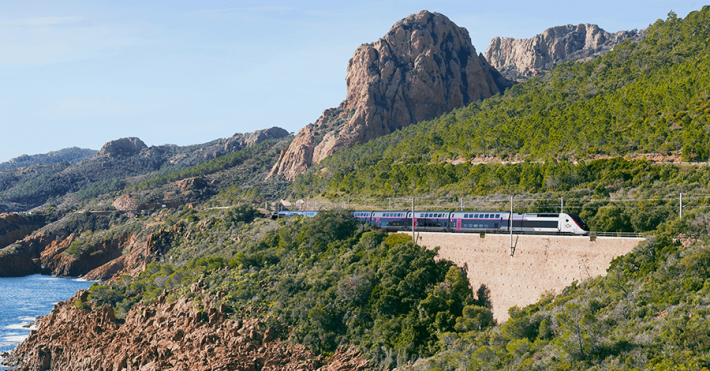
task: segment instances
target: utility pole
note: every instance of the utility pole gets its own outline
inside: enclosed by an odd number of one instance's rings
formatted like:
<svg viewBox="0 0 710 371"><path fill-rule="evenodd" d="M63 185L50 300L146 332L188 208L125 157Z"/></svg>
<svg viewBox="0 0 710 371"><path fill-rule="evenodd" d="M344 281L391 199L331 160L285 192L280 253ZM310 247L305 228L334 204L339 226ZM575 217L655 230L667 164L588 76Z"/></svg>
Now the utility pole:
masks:
<svg viewBox="0 0 710 371"><path fill-rule="evenodd" d="M511 207L510 214L510 245L511 255L512 257L514 252L513 239L513 226L514 222L513 205L513 196L511 196L511 200L510 203Z"/></svg>
<svg viewBox="0 0 710 371"><path fill-rule="evenodd" d="M416 243L415 232L416 221L415 214L415 200L413 196L412 199L412 239L413 243Z"/></svg>
<svg viewBox="0 0 710 371"><path fill-rule="evenodd" d="M347 204L348 210L350 207L350 196L348 196Z"/></svg>
<svg viewBox="0 0 710 371"><path fill-rule="evenodd" d="M388 197L389 207L390 212L391 210L391 198Z"/></svg>
<svg viewBox="0 0 710 371"><path fill-rule="evenodd" d="M463 211L463 198L460 198L460 211Z"/></svg>
<svg viewBox="0 0 710 371"><path fill-rule="evenodd" d="M565 198L561 197L561 213L565 212L564 211L564 199Z"/></svg>
<svg viewBox="0 0 710 371"><path fill-rule="evenodd" d="M309 197L307 196L306 200L305 207L304 211L308 211L308 205Z"/></svg>

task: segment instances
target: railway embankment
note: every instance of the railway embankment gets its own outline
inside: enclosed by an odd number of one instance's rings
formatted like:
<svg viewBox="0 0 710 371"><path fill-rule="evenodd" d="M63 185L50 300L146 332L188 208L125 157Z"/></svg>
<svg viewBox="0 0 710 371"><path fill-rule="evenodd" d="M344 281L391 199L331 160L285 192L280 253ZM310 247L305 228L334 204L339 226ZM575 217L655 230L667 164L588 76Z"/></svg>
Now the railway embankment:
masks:
<svg viewBox="0 0 710 371"><path fill-rule="evenodd" d="M511 241L509 235L492 235L422 232L417 235L417 243L428 248L440 247L439 256L467 270L470 283L475 290L483 283L490 289L494 316L499 323L508 320L508 309L514 306L522 307L538 301L543 293L548 292L560 293L562 289L576 280L581 281L588 278L605 275L611 261L618 256L631 252L643 239L626 237L597 237L594 241L588 236L563 236L517 235L513 236L514 251L511 256Z"/></svg>

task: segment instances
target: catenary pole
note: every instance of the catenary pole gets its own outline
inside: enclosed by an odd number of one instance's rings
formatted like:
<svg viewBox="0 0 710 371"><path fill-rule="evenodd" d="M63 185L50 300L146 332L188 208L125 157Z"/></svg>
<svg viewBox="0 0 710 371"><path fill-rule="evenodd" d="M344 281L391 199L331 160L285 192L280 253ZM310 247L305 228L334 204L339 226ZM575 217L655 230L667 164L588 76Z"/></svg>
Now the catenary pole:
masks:
<svg viewBox="0 0 710 371"><path fill-rule="evenodd" d="M415 243L416 243L415 234L415 224L416 226L415 217L415 201L413 196L412 198L412 242Z"/></svg>
<svg viewBox="0 0 710 371"><path fill-rule="evenodd" d="M510 233L510 244L511 250L512 252L513 246L513 224L514 219L513 210L513 196L511 196L511 200L510 202L511 206L510 215L510 227L509 225Z"/></svg>

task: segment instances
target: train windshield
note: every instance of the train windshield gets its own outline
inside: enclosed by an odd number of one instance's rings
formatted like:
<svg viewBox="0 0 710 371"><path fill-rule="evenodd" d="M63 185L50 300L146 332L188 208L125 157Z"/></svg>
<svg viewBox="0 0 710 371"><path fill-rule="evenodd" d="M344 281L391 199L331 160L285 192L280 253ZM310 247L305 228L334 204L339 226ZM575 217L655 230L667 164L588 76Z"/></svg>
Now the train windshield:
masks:
<svg viewBox="0 0 710 371"><path fill-rule="evenodd" d="M572 213L568 213L568 214L577 224L580 228L585 231L589 231L589 228L585 222L577 215Z"/></svg>

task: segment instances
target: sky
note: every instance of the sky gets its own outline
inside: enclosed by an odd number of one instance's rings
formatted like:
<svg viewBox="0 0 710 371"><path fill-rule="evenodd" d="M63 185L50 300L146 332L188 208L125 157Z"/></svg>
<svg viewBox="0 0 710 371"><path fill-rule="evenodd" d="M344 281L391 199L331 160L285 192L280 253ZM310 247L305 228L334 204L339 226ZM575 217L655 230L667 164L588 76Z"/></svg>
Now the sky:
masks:
<svg viewBox="0 0 710 371"><path fill-rule="evenodd" d="M1 0L0 11L0 163L23 154L45 153L73 146L98 150L108 141L124 137L138 137L149 145L200 143L278 125L292 133L317 120L325 109L338 106L346 96L345 75L348 61L359 45L376 41L388 31L396 21L424 9L446 15L459 26L467 28L477 51L483 54L493 36L529 38L553 26L593 22L609 32L644 28L658 19L665 19L671 9L681 18L704 4L694 1L674 0L523 1L433 0L336 2L330 1L121 1L87 0L37 1Z"/></svg>

